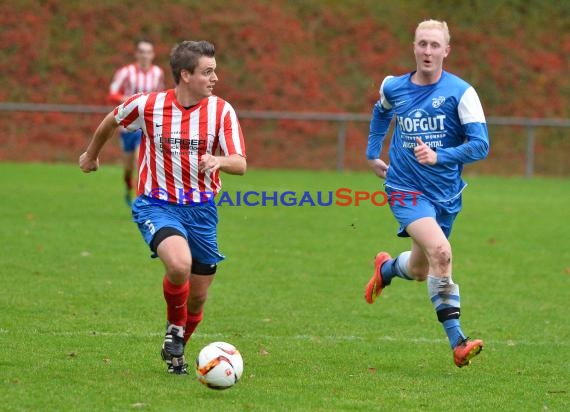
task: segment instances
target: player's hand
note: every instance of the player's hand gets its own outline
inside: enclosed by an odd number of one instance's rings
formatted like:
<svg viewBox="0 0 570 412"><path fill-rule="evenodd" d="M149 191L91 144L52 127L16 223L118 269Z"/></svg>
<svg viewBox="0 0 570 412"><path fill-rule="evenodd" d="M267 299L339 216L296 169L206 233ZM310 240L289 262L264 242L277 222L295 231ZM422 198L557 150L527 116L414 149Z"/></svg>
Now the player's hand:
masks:
<svg viewBox="0 0 570 412"><path fill-rule="evenodd" d="M416 158L420 164L431 165L435 165L437 162L437 153L433 150L427 145L417 136L416 141L417 144L414 148L414 153Z"/></svg>
<svg viewBox="0 0 570 412"><path fill-rule="evenodd" d="M89 156L87 152L85 152L80 156L79 161L79 166L81 170L85 173L93 172L94 171L98 170L99 166L99 161L98 157L94 159L93 159Z"/></svg>
<svg viewBox="0 0 570 412"><path fill-rule="evenodd" d="M389 167L383 160L379 159L371 159L373 160L368 160L368 162L370 166L373 170L376 175L383 179L385 179Z"/></svg>
<svg viewBox="0 0 570 412"><path fill-rule="evenodd" d="M202 156L198 166L200 172L206 172L208 171L213 172L219 169L220 167L220 161L217 157L207 153Z"/></svg>

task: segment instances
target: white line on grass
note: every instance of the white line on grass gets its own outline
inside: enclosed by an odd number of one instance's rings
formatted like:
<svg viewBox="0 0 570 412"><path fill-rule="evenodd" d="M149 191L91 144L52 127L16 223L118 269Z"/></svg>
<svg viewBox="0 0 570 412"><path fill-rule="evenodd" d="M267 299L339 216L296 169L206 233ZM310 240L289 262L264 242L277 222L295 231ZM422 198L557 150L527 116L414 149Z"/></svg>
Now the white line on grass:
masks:
<svg viewBox="0 0 570 412"><path fill-rule="evenodd" d="M325 336L313 335L301 335L283 336L265 335L237 334L239 338L250 340L265 340L269 341L278 340L290 340L315 342L322 341L340 342L343 341L382 341L408 343L430 344L448 342L444 339L411 338L399 337L395 337L386 335L365 337L353 335L329 335ZM88 336L97 337L117 337L146 338L161 337L164 333L152 332L147 333L127 332L76 331L41 332L34 329L33 334L61 337ZM509 340L503 341L483 340L488 344L510 346L570 346L570 342L566 341L543 341ZM193 336L197 338L216 339L222 339L227 338L228 334L214 333L197 333ZM0 328L0 334L19 334L19 331L12 331ZM30 329L24 332L29 335Z"/></svg>

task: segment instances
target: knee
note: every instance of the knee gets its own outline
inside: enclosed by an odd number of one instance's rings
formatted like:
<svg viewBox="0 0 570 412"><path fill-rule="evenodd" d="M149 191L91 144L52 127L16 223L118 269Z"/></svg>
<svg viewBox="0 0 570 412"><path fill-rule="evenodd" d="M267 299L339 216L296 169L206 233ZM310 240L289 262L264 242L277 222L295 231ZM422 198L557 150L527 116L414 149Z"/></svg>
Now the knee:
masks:
<svg viewBox="0 0 570 412"><path fill-rule="evenodd" d="M419 265L415 264L417 265L410 265L409 269L410 273L410 274L416 281L420 281L421 282L426 280L428 275L429 269L429 265L425 264L426 265Z"/></svg>
<svg viewBox="0 0 570 412"><path fill-rule="evenodd" d="M450 245L448 244L439 244L431 251L430 256L430 260L434 266L439 268L442 270L446 270L451 264L452 255Z"/></svg>
<svg viewBox="0 0 570 412"><path fill-rule="evenodd" d="M182 259L177 259L167 263L169 264L166 267L167 276L173 283L178 284L184 283L188 279L190 274L191 262L190 260Z"/></svg>
<svg viewBox="0 0 570 412"><path fill-rule="evenodd" d="M429 273L429 263L423 252L419 253L416 249L416 253L410 253L407 263L406 271L409 276L413 279L419 281L425 281Z"/></svg>

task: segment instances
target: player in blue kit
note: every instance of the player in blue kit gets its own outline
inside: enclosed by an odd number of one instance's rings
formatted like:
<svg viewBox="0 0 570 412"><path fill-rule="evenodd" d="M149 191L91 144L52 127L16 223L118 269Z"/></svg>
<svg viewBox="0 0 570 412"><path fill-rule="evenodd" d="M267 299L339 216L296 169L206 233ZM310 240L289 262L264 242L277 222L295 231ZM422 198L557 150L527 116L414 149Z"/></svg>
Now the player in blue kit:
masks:
<svg viewBox="0 0 570 412"><path fill-rule="evenodd" d="M488 133L484 113L476 91L465 81L443 69L443 62L450 52L450 34L446 23L434 20L420 22L416 29L413 47L417 67L415 71L401 76L386 76L380 87L380 99L374 106L366 154L369 164L378 176L385 179L386 192L422 192L413 203L411 195L390 205L393 214L400 225L398 236L412 238L411 249L393 258L386 252L379 252L375 259L375 271L365 290L365 299L371 305L395 276L407 280L427 281L427 289L438 319L442 324L454 354L454 362L459 367L467 366L483 347L482 339L470 339L463 333L460 323L460 299L459 286L452 280L452 252L449 238L454 220L461 209L461 194L466 185L461 176L463 165L483 159L487 156L489 149ZM379 158L384 139L394 116L395 126L389 152L389 165Z"/></svg>

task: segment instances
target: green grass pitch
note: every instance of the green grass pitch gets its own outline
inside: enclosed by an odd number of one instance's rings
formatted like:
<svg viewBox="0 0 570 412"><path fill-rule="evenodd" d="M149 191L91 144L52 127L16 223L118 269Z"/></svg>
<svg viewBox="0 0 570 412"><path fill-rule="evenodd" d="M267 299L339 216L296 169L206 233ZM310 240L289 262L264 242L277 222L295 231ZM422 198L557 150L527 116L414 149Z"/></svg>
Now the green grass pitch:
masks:
<svg viewBox="0 0 570 412"><path fill-rule="evenodd" d="M455 368L451 351L429 301L425 284L395 280L374 305L366 305L362 291L371 274L375 252L383 249L395 254L409 247L409 241L395 237L396 224L387 208L365 203L358 206L220 206L220 249L227 255L212 286L203 321L186 350L191 362L203 345L216 340L228 341L241 349L246 367L241 381L232 389L217 392L203 387L192 377L168 376L159 355L166 318L161 286L162 263L152 259L123 202L121 168L104 164L98 173L86 175L73 165L4 164L0 164L1 199L0 298L0 409L6 411L170 411L174 410L245 411L465 411L568 410L570 403L570 323L567 315L570 285L569 180L478 177L465 178L470 183L464 195L464 208L455 225L451 239L454 253L454 278L462 290L462 323L465 333L485 340L486 347L469 368ZM234 195L236 191L327 192L342 188L370 192L383 189L372 173L353 173L251 170L243 177L223 175L225 190Z"/></svg>

